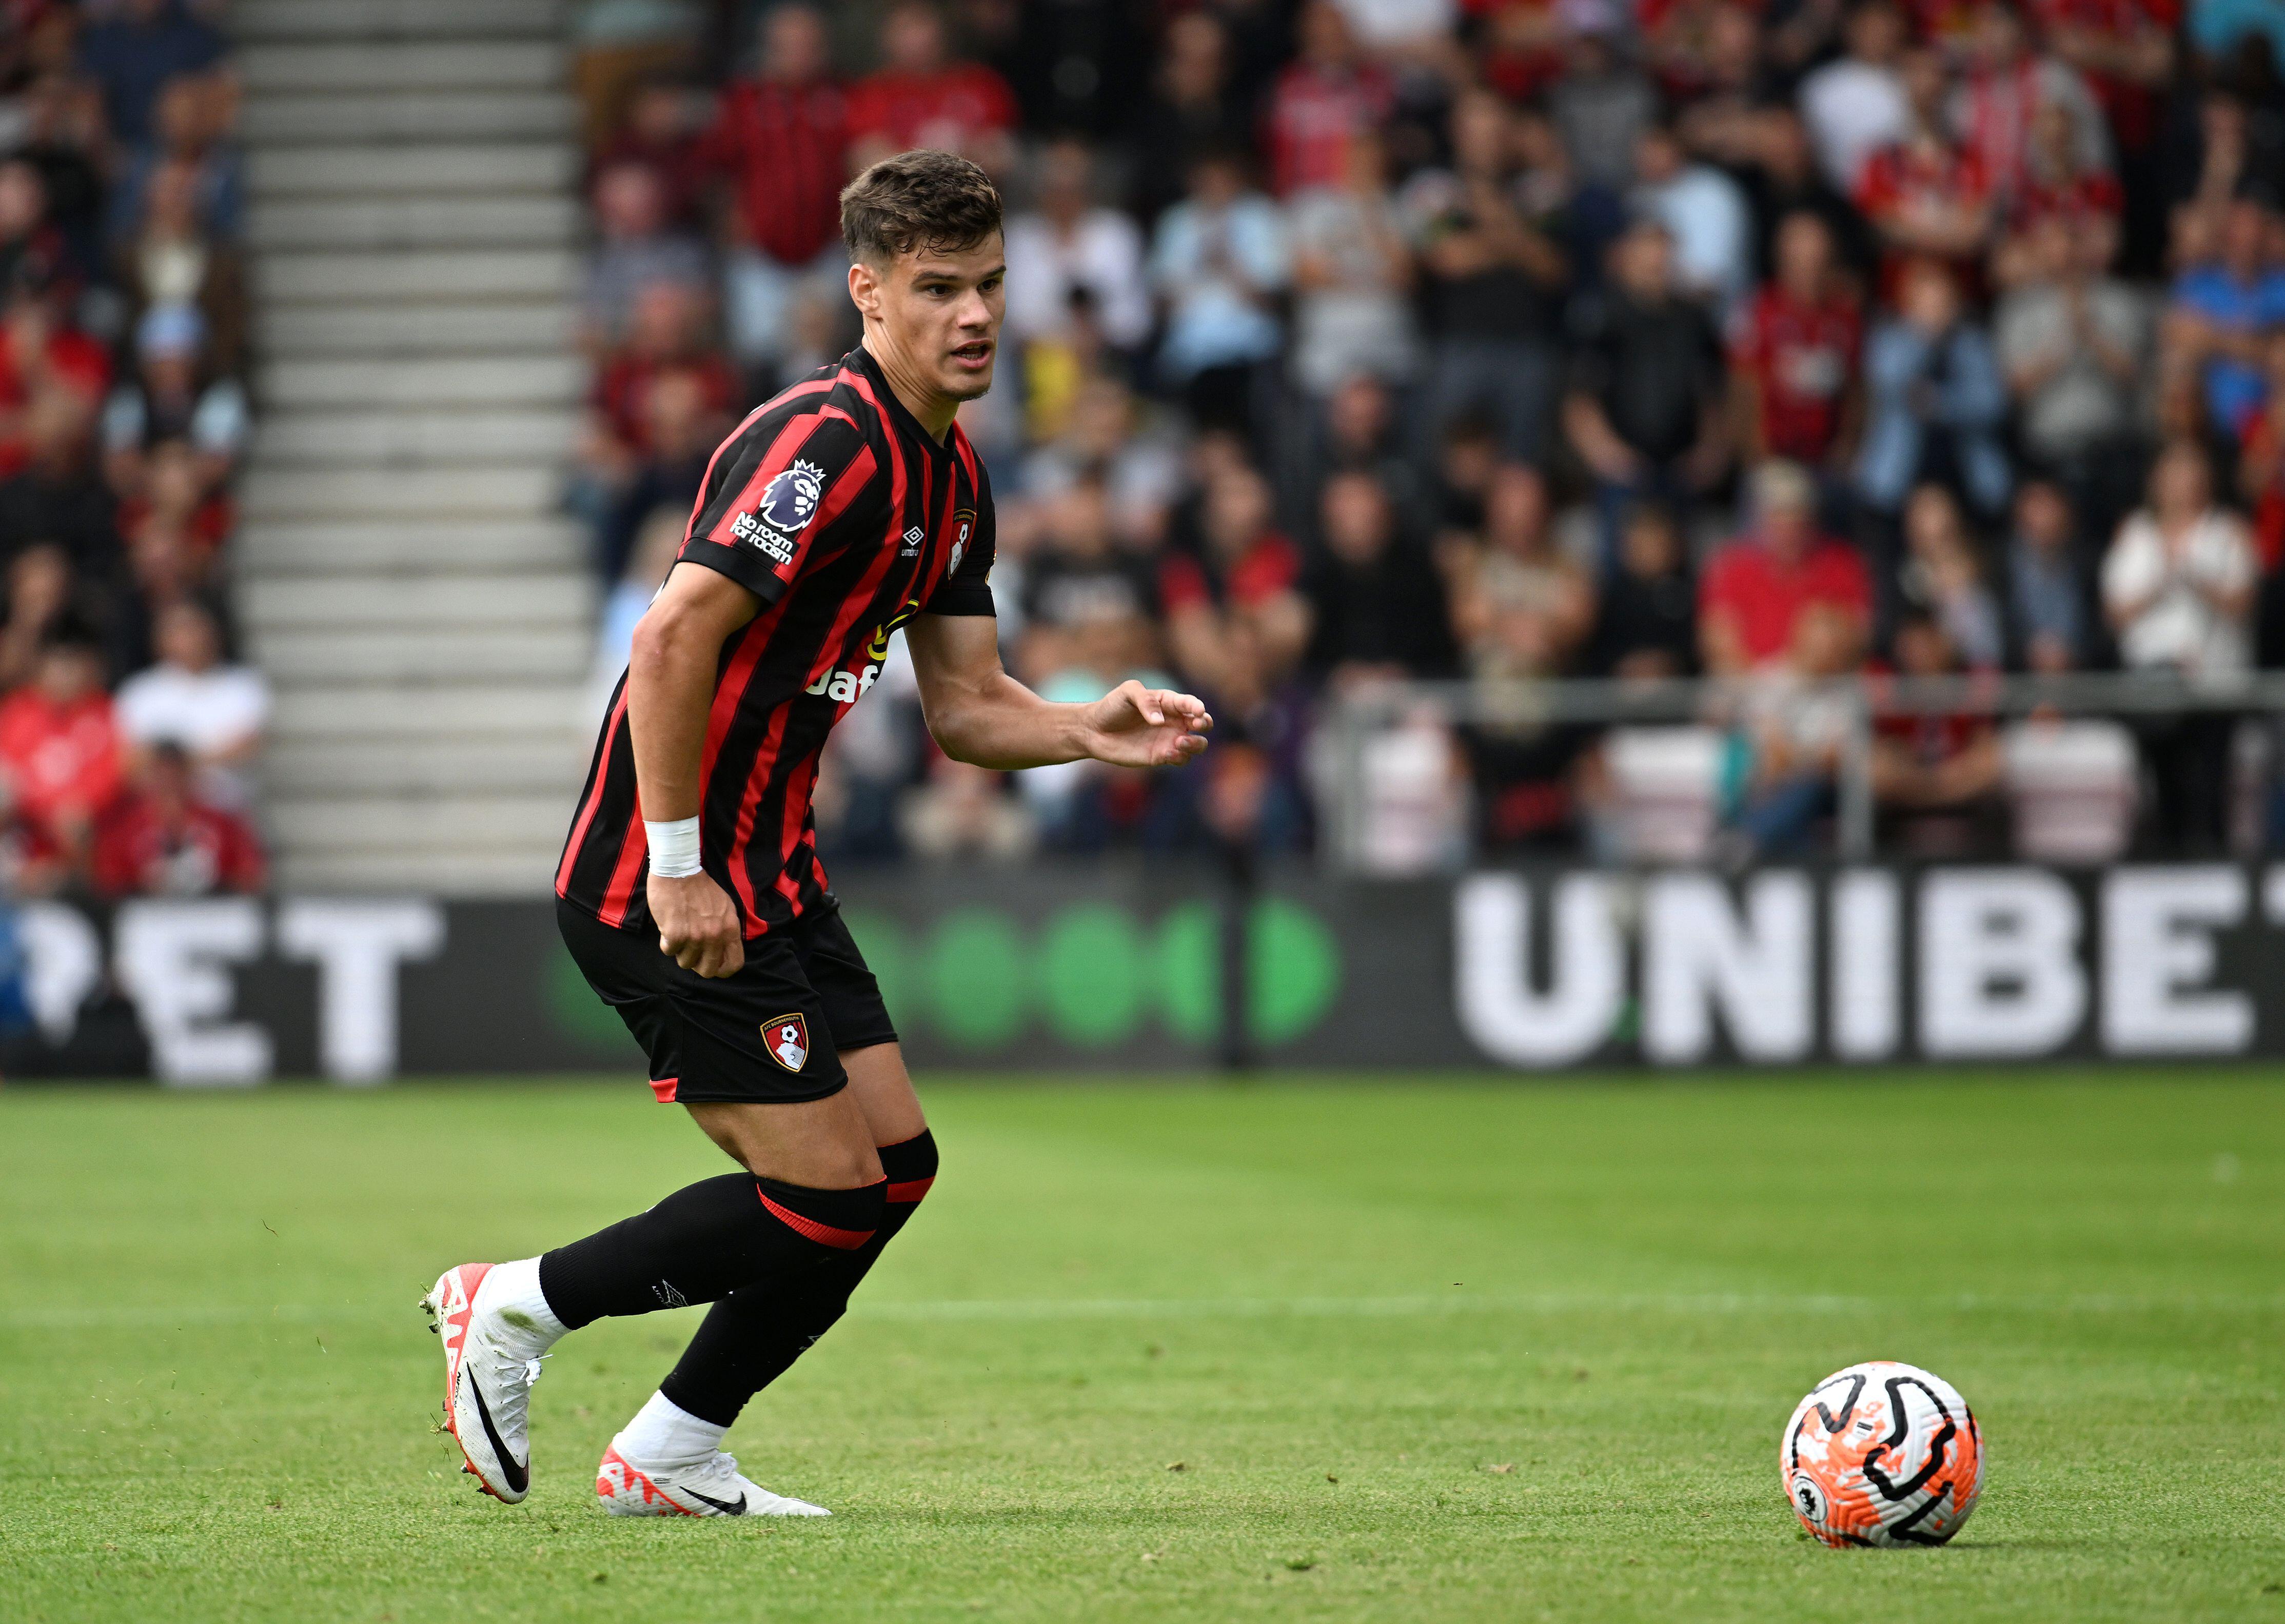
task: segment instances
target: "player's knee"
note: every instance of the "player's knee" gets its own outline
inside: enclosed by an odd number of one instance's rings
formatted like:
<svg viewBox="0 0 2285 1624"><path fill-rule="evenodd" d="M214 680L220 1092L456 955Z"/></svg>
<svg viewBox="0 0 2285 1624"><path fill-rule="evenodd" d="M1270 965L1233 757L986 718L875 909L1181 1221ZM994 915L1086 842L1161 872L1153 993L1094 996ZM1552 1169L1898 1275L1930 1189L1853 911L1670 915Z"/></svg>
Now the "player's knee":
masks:
<svg viewBox="0 0 2285 1624"><path fill-rule="evenodd" d="M851 1253L864 1248L882 1228L886 1213L885 1185L880 1181L851 1188L810 1187L762 1176L755 1180L764 1210L779 1223L821 1245Z"/></svg>
<svg viewBox="0 0 2285 1624"><path fill-rule="evenodd" d="M773 1166L749 1167L759 1176L775 1176L812 1187L841 1190L854 1190L881 1185L884 1176L878 1151L860 1137L827 1144L812 1143L803 1148L797 1173L781 1170L791 1165L784 1156L773 1157Z"/></svg>
<svg viewBox="0 0 2285 1624"><path fill-rule="evenodd" d="M887 1186L886 1198L892 1205L915 1205L928 1192L938 1172L938 1152L931 1132L925 1129L915 1137L898 1143L879 1148L878 1156Z"/></svg>

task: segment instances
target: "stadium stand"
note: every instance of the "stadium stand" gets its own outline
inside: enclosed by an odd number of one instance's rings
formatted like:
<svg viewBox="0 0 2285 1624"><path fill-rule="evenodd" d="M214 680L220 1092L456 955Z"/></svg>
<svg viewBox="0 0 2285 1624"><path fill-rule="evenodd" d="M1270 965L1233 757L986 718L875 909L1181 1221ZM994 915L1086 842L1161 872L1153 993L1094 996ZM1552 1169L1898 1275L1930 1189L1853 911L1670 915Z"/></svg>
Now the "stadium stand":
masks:
<svg viewBox="0 0 2285 1624"><path fill-rule="evenodd" d="M965 419L1001 495L1002 623L1010 667L1056 698L1146 674L1205 692L1224 725L1207 768L1146 781L1080 767L1012 783L938 759L897 665L836 741L819 806L829 859L1249 846L1408 873L1484 855L2249 850L2279 824L2272 698L2247 683L2285 661L2285 151L2276 46L2255 13L2207 4L1761 6L1724 0L1063 5L526 0L29 0L5 12L0 241L11 337L0 377L0 540L8 567L0 718L18 890L93 884L95 828L114 795L177 831L223 820L287 887L528 894L545 883L593 709L667 556L706 452L748 404L852 342L832 197L856 165L914 141L959 146L990 167L1009 199L1009 347L1000 388ZM196 890L224 868L207 854L151 883ZM1639 714L1610 694L1702 677ZM157 747L191 754L184 804Z"/></svg>
<svg viewBox="0 0 2285 1624"><path fill-rule="evenodd" d="M1057 697L1164 675L1208 694L1226 731L1204 772L1144 783L1077 769L1017 787L936 761L896 670L834 750L819 806L829 858L1206 847L1230 837L1385 873L1447 868L1472 850L1668 859L1831 850L1856 828L1904 853L2113 851L2138 828L2155 850L2262 839L2265 726L2212 711L2054 728L1957 679L2038 674L2041 709L2101 709L2134 691L2100 671L2224 682L2274 658L2280 412L2285 412L2285 249L2275 61L2251 25L2171 4L1766 7L1714 0L1421 4L1322 0L1300 6L705 5L572 8L593 231L581 326L592 360L588 425L571 489L608 600L597 677L614 673L711 443L744 406L854 340L831 231L833 184L869 157L917 141L959 146L995 172L1009 199L1010 351L999 389L962 420L992 464L1002 513L1001 616L1011 666ZM1607 699L1557 714L1550 680L1699 678L1725 686L1611 737ZM1363 699L1377 718L1339 750L1334 722ZM1950 710L1896 679L1952 679Z"/></svg>
<svg viewBox="0 0 2285 1624"><path fill-rule="evenodd" d="M228 589L239 543L236 484L248 435L245 203L236 67L226 40L208 18L170 6L10 6L0 42L0 882L12 895L258 890L265 873L249 788L270 726L268 686L236 654L240 605Z"/></svg>

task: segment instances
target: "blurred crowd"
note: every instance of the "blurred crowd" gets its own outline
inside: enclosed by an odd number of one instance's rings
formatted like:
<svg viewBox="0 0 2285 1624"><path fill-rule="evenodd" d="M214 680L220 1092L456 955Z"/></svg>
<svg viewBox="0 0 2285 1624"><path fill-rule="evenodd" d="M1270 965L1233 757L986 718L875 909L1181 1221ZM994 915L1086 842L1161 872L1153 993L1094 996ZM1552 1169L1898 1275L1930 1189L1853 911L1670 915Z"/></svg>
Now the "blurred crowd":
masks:
<svg viewBox="0 0 2285 1624"><path fill-rule="evenodd" d="M245 777L263 738L269 700L260 675L233 662L225 560L234 525L231 484L250 427L244 376L246 305L239 256L244 180L232 136L239 97L214 8L167 0L11 0L0 8L0 895L197 893L259 889L264 865Z"/></svg>
<svg viewBox="0 0 2285 1624"><path fill-rule="evenodd" d="M1830 837L1845 718L1815 697L1848 672L2148 670L2223 678L2285 655L2285 9L2243 0L981 0L832 4L599 0L580 9L578 66L595 239L583 309L595 382L572 493L609 592L599 665L608 677L675 547L709 453L745 408L854 342L834 198L865 161L918 144L963 151L993 172L1009 200L1007 330L996 390L962 413L999 498L1001 624L1009 668L1050 698L1091 698L1129 675L1202 692L1221 727L1201 769L1146 777L1080 765L1002 780L934 754L898 668L842 726L820 793L821 835L836 856L1316 844L1337 793L1323 721L1340 698L1407 678L1477 685L1482 703L1419 710L1372 753L1386 796L1417 804L1417 854L1590 847L1615 771L1606 734L1535 717L1520 679L1739 678L1716 761L1722 836L1743 853L1812 850ZM1883 724L1871 767L1883 817L1979 839L2006 769L1994 726L1967 715ZM2140 722L2147 839L2169 850L2216 849L2227 836L2236 723L2188 715Z"/></svg>

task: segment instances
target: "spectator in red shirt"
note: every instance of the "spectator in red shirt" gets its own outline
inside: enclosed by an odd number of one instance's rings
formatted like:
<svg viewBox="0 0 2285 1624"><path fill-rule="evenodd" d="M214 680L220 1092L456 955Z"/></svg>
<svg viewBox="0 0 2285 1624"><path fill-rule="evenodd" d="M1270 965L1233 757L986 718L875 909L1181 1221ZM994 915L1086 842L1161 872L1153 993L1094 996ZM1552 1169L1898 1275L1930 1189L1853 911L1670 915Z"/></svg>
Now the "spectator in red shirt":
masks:
<svg viewBox="0 0 2285 1624"><path fill-rule="evenodd" d="M2107 167L2110 146L2100 111L2084 79L2069 65L2035 51L2014 3L2003 5L1986 1L1976 10L1968 54L1969 72L1953 106L1953 122L1998 195L2012 200L2024 184L2032 155L2034 122L2043 112L2062 114L2071 150L2071 169L2094 171Z"/></svg>
<svg viewBox="0 0 2285 1624"><path fill-rule="evenodd" d="M75 858L85 851L93 820L118 790L122 749L110 697L103 688L104 665L95 644L74 634L52 639L42 650L30 684L0 702L0 766L12 784L14 808L46 838Z"/></svg>
<svg viewBox="0 0 2285 1624"><path fill-rule="evenodd" d="M1857 191L1857 203L1873 225L1887 252L1882 278L1884 297L1893 298L1904 263L1915 255L1933 256L1951 263L1972 282L1993 220L1993 183L1975 152L1950 138L1944 116L1947 81L1943 59L1929 49L1909 52L1903 65L1904 81L1913 116L1913 127L1903 139L1877 152L1865 164Z"/></svg>
<svg viewBox="0 0 2285 1624"><path fill-rule="evenodd" d="M635 164L652 171L662 187L667 224L678 232L697 232L702 227L710 157L700 128L711 108L711 98L671 78L647 80L634 90L620 129L589 159L585 189L592 195L593 184L603 173L620 164ZM734 96L741 86L734 82L726 89L726 97Z"/></svg>
<svg viewBox="0 0 2285 1624"><path fill-rule="evenodd" d="M1310 186L1337 187L1345 178L1352 136L1385 121L1394 106L1389 79L1374 64L1360 59L1347 19L1332 0L1316 0L1303 10L1297 24L1298 58L1277 79L1265 120L1273 190L1281 199Z"/></svg>
<svg viewBox="0 0 2285 1624"><path fill-rule="evenodd" d="M29 272L7 288L4 316L0 316L0 477L23 468L32 453L27 414L35 397L50 391L66 391L90 408L102 399L110 384L111 361L102 346L68 325L48 283Z"/></svg>
<svg viewBox="0 0 2285 1624"><path fill-rule="evenodd" d="M1241 465L1216 473L1205 493L1200 527L1204 546L1200 555L1174 553L1162 566L1158 591L1167 622L1169 647L1178 668L1201 688L1240 704L1260 702L1270 686L1293 670L1308 641L1311 617L1300 591L1301 555L1292 541L1274 527L1269 487L1255 469Z"/></svg>
<svg viewBox="0 0 2285 1624"><path fill-rule="evenodd" d="M107 807L95 828L90 862L93 888L105 898L151 895L195 896L260 891L266 867L258 838L243 815L204 799L197 788L195 769L182 746L168 742L151 750L134 784Z"/></svg>
<svg viewBox="0 0 2285 1624"><path fill-rule="evenodd" d="M2074 239L2100 231L2111 249L2100 261L2106 269L2115 255L2124 197L2118 181L2107 167L2088 164L2078 152L2067 111L2051 106L2039 107L2032 115L2029 150L2022 175L2011 198L2006 233L1992 256L1991 278L1999 287L2012 287L2036 278L2043 268L2035 243L2050 223L2059 223Z"/></svg>
<svg viewBox="0 0 2285 1624"><path fill-rule="evenodd" d="M729 415L739 404L739 383L734 373L706 341L703 290L679 280L661 280L640 288L633 302L625 344L605 360L593 387L593 405L601 420L598 427L632 453L641 454L652 449L645 420L646 400L650 383L669 368L696 373L708 410L717 415Z"/></svg>
<svg viewBox="0 0 2285 1624"><path fill-rule="evenodd" d="M1872 761L1873 785L1878 805L1897 826L1896 832L1907 851L1920 857L1959 856L1980 842L1983 824L1994 820L2004 763L1997 729L1990 718L1963 712L1884 717L1878 725ZM1911 679L1956 676L1964 669L1958 651L1940 617L1914 608L1902 616L1893 639L1898 673Z"/></svg>
<svg viewBox="0 0 2285 1624"><path fill-rule="evenodd" d="M679 279L664 279L644 286L634 297L625 343L602 359L594 381L578 461L567 482L566 505L604 534L627 520L618 506L656 449L650 404L655 383L669 372L686 374L697 391L701 412L708 421L726 423L734 415L743 392L734 369L706 341L704 290ZM611 556L619 544L603 540L599 556Z"/></svg>
<svg viewBox="0 0 2285 1624"><path fill-rule="evenodd" d="M1739 674L1782 661L1794 644L1797 621L1814 605L1837 610L1848 618L1860 649L1871 610L1871 580L1862 560L1851 547L1821 536L1817 530L1815 489L1807 473L1796 464L1771 460L1756 470L1753 482L1757 522L1754 532L1728 545L1713 558L1701 581L1700 621L1704 663L1714 675Z"/></svg>
<svg viewBox="0 0 2285 1624"><path fill-rule="evenodd" d="M725 265L725 320L731 349L743 365L774 369L783 362L791 307L806 300L845 308L846 256L840 239L838 195L850 173L852 98L831 73L827 33L820 13L806 4L790 4L772 11L765 23L758 74L727 86L718 121L703 139L706 165L727 182L734 246Z"/></svg>
<svg viewBox="0 0 2285 1624"><path fill-rule="evenodd" d="M981 64L951 59L943 20L935 5L910 0L891 11L881 29L886 67L854 85L849 98L848 120L859 169L896 153L923 146L961 153L995 174L1006 171L1013 157L1011 133L1018 121L1018 106L1011 90L999 74Z"/></svg>
<svg viewBox="0 0 2285 1624"><path fill-rule="evenodd" d="M2182 9L2178 0L2029 0L2029 9L2043 26L2047 49L2084 75L2106 113L2113 136L2126 153L2136 153L2150 145L2158 130L2161 97L2174 67L2174 31Z"/></svg>
<svg viewBox="0 0 2285 1624"><path fill-rule="evenodd" d="M1782 220L1774 242L1775 276L1747 305L1731 348L1740 408L1741 436L1751 459L1783 458L1815 469L1841 467L1852 449L1859 404L1855 388L1863 323L1857 300L1838 273L1833 237L1821 216L1800 209Z"/></svg>
<svg viewBox="0 0 2285 1624"><path fill-rule="evenodd" d="M2246 420L2242 432L2238 471L2242 493L2253 517L2256 544L2265 572L2273 572L2285 559L2285 328L2271 334L2265 351L2267 391L2262 405Z"/></svg>

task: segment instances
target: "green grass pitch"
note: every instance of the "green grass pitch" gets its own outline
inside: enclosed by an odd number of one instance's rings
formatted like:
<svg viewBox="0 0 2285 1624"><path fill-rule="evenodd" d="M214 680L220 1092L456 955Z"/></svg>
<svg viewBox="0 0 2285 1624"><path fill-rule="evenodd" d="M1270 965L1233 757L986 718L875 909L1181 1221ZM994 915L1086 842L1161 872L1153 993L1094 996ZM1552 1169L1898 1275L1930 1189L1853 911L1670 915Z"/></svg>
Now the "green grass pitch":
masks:
<svg viewBox="0 0 2285 1624"><path fill-rule="evenodd" d="M937 1189L838 1330L747 1413L731 1444L758 1480L835 1508L823 1524L608 1519L591 1495L601 1448L671 1362L692 1314L605 1322L563 1343L535 1394L536 1492L514 1510L478 1497L436 1419L440 1362L414 1300L444 1265L526 1254L615 1219L719 1166L687 1120L634 1084L406 1087L361 1094L290 1087L232 1098L20 1088L0 1094L0 1617L11 1620L2284 1620L2285 1080L2267 1072L2170 1073L1572 1081L924 1086L946 1159ZM1796 1398L1832 1369L1870 1356L1926 1363L1969 1396L1988 1439L1985 1499L1959 1542L1936 1552L1828 1552L1800 1534L1776 1482L1777 1435Z"/></svg>

